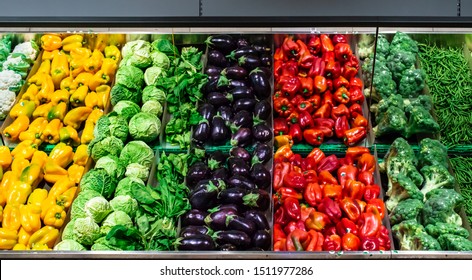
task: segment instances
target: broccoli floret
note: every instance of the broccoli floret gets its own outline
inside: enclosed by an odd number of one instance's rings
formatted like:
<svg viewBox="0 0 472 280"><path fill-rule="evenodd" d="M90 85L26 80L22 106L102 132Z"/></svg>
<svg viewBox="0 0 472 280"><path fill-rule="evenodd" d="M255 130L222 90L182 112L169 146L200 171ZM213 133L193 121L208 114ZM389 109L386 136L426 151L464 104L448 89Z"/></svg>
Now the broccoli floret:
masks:
<svg viewBox="0 0 472 280"><path fill-rule="evenodd" d="M418 216L422 209L424 205L423 202L417 199L407 199L398 203L397 205L389 215L390 221L392 225L394 225L406 220L417 220Z"/></svg>
<svg viewBox="0 0 472 280"><path fill-rule="evenodd" d="M399 83L398 91L401 96L405 98L413 98L418 96L425 87L425 80L426 76L425 72L421 69L408 69L404 71Z"/></svg>
<svg viewBox="0 0 472 280"><path fill-rule="evenodd" d="M432 109L432 105L433 105L431 96L427 95L420 95L416 98L408 99L403 99L403 101L406 109L407 107L410 112L411 108L411 107L418 106L422 107L429 111Z"/></svg>
<svg viewBox="0 0 472 280"><path fill-rule="evenodd" d="M390 50L389 48L390 53L401 50L410 52L414 54L418 54L418 45L416 41L412 39L406 34L402 32L397 32L394 36L390 45Z"/></svg>
<svg viewBox="0 0 472 280"><path fill-rule="evenodd" d="M459 251L472 251L472 241L469 240L461 236L459 236L451 234L444 234L444 235L439 236L438 241L444 250Z"/></svg>
<svg viewBox="0 0 472 280"><path fill-rule="evenodd" d="M377 117L379 113L383 113L387 111L389 107L396 107L402 110L404 110L404 105L403 98L398 94L392 94L386 98L381 100L378 104L374 104L370 106L370 111L374 113L375 113Z"/></svg>
<svg viewBox="0 0 472 280"><path fill-rule="evenodd" d="M395 82L392 78L392 73L388 68L383 65L377 66L377 64L376 63L374 74L375 72L373 79L373 85L375 88L376 93L381 97L381 99L387 98L389 96L397 93L397 89L396 91L397 86Z"/></svg>
<svg viewBox="0 0 472 280"><path fill-rule="evenodd" d="M447 234L451 234L464 237L464 238L468 238L469 236L469 232L464 228L460 226L454 224L444 223L437 223L435 224L430 224L425 227L426 230L428 234L436 238L437 238L442 235Z"/></svg>
<svg viewBox="0 0 472 280"><path fill-rule="evenodd" d="M399 243L401 250L413 250L415 247L415 245L412 238L417 235L426 232L423 226L415 220L406 220L392 227L392 233Z"/></svg>
<svg viewBox="0 0 472 280"><path fill-rule="evenodd" d="M392 186L387 192L388 199L385 204L388 210L391 211L397 207L398 203L409 198L423 200L423 194L419 190L417 186L413 182L413 181L406 176L400 173L389 176L389 180L392 184Z"/></svg>
<svg viewBox="0 0 472 280"><path fill-rule="evenodd" d="M399 83L405 71L409 69L414 69L414 65L416 61L416 58L414 54L410 52L400 50L395 52L391 52L387 58L387 65L392 74L393 80Z"/></svg>
<svg viewBox="0 0 472 280"><path fill-rule="evenodd" d="M390 44L384 35L379 35L377 39L377 46L376 50L377 52L377 56L388 56L389 52Z"/></svg>
<svg viewBox="0 0 472 280"><path fill-rule="evenodd" d="M398 137L398 138L394 140L387 153L384 158L384 160L388 162L388 159L391 158L396 157L400 157L404 160L410 162L415 166L419 163L412 148L404 138Z"/></svg>
<svg viewBox="0 0 472 280"><path fill-rule="evenodd" d="M462 204L464 200L462 196L454 190L450 189L436 189L426 194L427 199L423 208L422 213L422 219L424 225L435 224L439 222L455 224L461 227L462 223L462 219L455 211L459 209Z"/></svg>
<svg viewBox="0 0 472 280"><path fill-rule="evenodd" d="M419 144L419 156L418 154L419 162L419 167L430 165L441 165L447 168L449 167L448 162L447 150L446 146L439 141L434 139L426 138L421 140Z"/></svg>
<svg viewBox="0 0 472 280"><path fill-rule="evenodd" d="M413 135L417 134L426 133L430 134L438 132L440 128L438 124L433 118L429 111L422 107L418 106L412 106L411 108L407 107L407 111L409 114L409 118L408 123L405 130L404 137L409 138Z"/></svg>
<svg viewBox="0 0 472 280"><path fill-rule="evenodd" d="M455 183L455 179L450 173L448 169L441 165L436 165L432 166L424 166L420 171L423 176L424 176L425 180L423 187L421 191L424 195L433 190L444 187L447 188L453 188Z"/></svg>
<svg viewBox="0 0 472 280"><path fill-rule="evenodd" d="M418 171L411 161L408 161L401 157L394 157L389 160L387 167L387 174L389 178L389 189L391 188L392 184L390 179L393 175L398 174L402 174L408 178L419 188L423 185L424 179L422 175Z"/></svg>
<svg viewBox="0 0 472 280"><path fill-rule="evenodd" d="M435 238L431 236L426 233L420 233L412 237L412 243L413 247L412 250L416 250L427 251L427 250L434 251L438 251L442 250L442 249L439 243Z"/></svg>
<svg viewBox="0 0 472 280"><path fill-rule="evenodd" d="M407 120L404 111L397 107L389 107L385 113L383 113L377 121L377 126L373 127L373 131L377 137L388 134L397 133L402 134L407 124Z"/></svg>

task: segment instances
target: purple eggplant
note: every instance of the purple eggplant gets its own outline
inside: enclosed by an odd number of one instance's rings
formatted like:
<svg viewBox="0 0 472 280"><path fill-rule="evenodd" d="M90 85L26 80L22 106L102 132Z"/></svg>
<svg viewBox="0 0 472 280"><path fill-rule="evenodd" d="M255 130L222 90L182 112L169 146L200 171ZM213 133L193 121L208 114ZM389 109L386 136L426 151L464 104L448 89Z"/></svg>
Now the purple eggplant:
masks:
<svg viewBox="0 0 472 280"><path fill-rule="evenodd" d="M227 228L230 230L237 230L242 231L249 235L250 236L252 236L256 230L256 226L254 222L246 218L235 215L229 215L231 216L227 216L226 220Z"/></svg>
<svg viewBox="0 0 472 280"><path fill-rule="evenodd" d="M237 215L238 212L231 208L223 208L225 209L220 209L214 212L207 215L204 220L206 225L210 227L211 229L216 230L222 230L226 229L226 217L229 215Z"/></svg>
<svg viewBox="0 0 472 280"><path fill-rule="evenodd" d="M234 115L232 120L231 121L231 129L236 130L242 127L249 128L253 127L253 114L245 110L241 110Z"/></svg>
<svg viewBox="0 0 472 280"><path fill-rule="evenodd" d="M239 37L238 39L237 37L236 44L237 48L241 48L249 46L249 42L248 42L247 38L243 37Z"/></svg>
<svg viewBox="0 0 472 280"><path fill-rule="evenodd" d="M209 121L211 121L213 117L214 117L216 113L216 109L215 108L212 104L208 103L203 103L198 107L198 111L201 116Z"/></svg>
<svg viewBox="0 0 472 280"><path fill-rule="evenodd" d="M233 100L246 99L255 99L252 88L248 87L235 87L229 92L232 94L233 98Z"/></svg>
<svg viewBox="0 0 472 280"><path fill-rule="evenodd" d="M222 117L226 124L229 125L233 116L233 111L230 106L223 105L218 108L217 113L218 114Z"/></svg>
<svg viewBox="0 0 472 280"><path fill-rule="evenodd" d="M259 55L258 51L253 47L251 46L244 46L232 51L227 57L228 58L233 60L237 60L241 57L247 55Z"/></svg>
<svg viewBox="0 0 472 280"><path fill-rule="evenodd" d="M250 72L249 77L256 96L259 100L262 100L268 98L271 94L271 89L270 82L266 74L261 70L257 68Z"/></svg>
<svg viewBox="0 0 472 280"><path fill-rule="evenodd" d="M194 127L193 132L192 139L197 140L195 141L203 143L206 142L208 140L211 134L211 128L209 123L208 120L204 119L206 120L202 121Z"/></svg>
<svg viewBox="0 0 472 280"><path fill-rule="evenodd" d="M237 146L241 147L245 147L249 146L252 142L253 139L252 135L252 131L250 128L244 127L240 127L236 132L232 134L230 143L233 147Z"/></svg>
<svg viewBox="0 0 472 280"><path fill-rule="evenodd" d="M241 209L241 208L239 205L231 203L227 204L221 204L213 208L208 210L208 211L210 214L216 212L225 210L229 210L236 213L240 213Z"/></svg>
<svg viewBox="0 0 472 280"><path fill-rule="evenodd" d="M243 110L249 111L253 111L257 102L254 98L245 98L236 100L233 103L233 111L236 112Z"/></svg>
<svg viewBox="0 0 472 280"><path fill-rule="evenodd" d="M256 163L251 167L250 176L253 180L257 187L261 189L266 189L270 187L272 177L270 171L261 163Z"/></svg>
<svg viewBox="0 0 472 280"><path fill-rule="evenodd" d="M249 192L245 189L241 188L229 188L224 190L223 190L218 194L218 198L221 204L230 204L243 205L243 197Z"/></svg>
<svg viewBox="0 0 472 280"><path fill-rule="evenodd" d="M229 128L227 127L225 122L223 118L221 116L217 115L213 118L211 128L211 138L214 143L218 144L222 144L229 140L231 136L231 132Z"/></svg>
<svg viewBox="0 0 472 280"><path fill-rule="evenodd" d="M206 210L215 206L217 201L217 196L219 192L218 186L217 186L211 181L207 182L209 183L203 184L198 184L196 188L189 194L189 201L193 209Z"/></svg>
<svg viewBox="0 0 472 280"><path fill-rule="evenodd" d="M251 156L250 154L245 148L241 147L232 147L230 151L230 155L231 157L240 158L244 160L245 162L249 164L251 160Z"/></svg>
<svg viewBox="0 0 472 280"><path fill-rule="evenodd" d="M224 91L230 90L236 87L245 86L247 87L249 83L247 81L243 80L229 79L225 76L224 75L220 75L216 86L218 90L223 91Z"/></svg>
<svg viewBox="0 0 472 280"><path fill-rule="evenodd" d="M211 65L208 65L204 72L209 76L219 76L221 73L223 69L223 68Z"/></svg>
<svg viewBox="0 0 472 280"><path fill-rule="evenodd" d="M273 153L272 149L268 144L264 143L259 143L257 144L256 144L251 162L253 164L258 163L262 163L264 164L268 162L272 157Z"/></svg>
<svg viewBox="0 0 472 280"><path fill-rule="evenodd" d="M228 187L236 187L243 188L248 190L252 190L256 189L256 185L248 178L244 176L238 175L234 175L228 179Z"/></svg>
<svg viewBox="0 0 472 280"><path fill-rule="evenodd" d="M213 231L207 227L205 226L194 226L190 225L190 226L185 227L181 230L180 235L180 237L189 237L199 235L212 235Z"/></svg>
<svg viewBox="0 0 472 280"><path fill-rule="evenodd" d="M255 140L263 143L268 142L272 140L273 133L272 130L266 123L263 122L253 126L252 130L253 136Z"/></svg>
<svg viewBox="0 0 472 280"><path fill-rule="evenodd" d="M231 67L226 67L226 68L222 70L221 75L222 75L229 79L240 80L246 79L248 75L248 74L247 70L243 67L238 66L235 66Z"/></svg>
<svg viewBox="0 0 472 280"><path fill-rule="evenodd" d="M245 160L240 158L230 157L227 162L229 171L232 176L237 175L245 176L249 176L250 172L250 167Z"/></svg>
<svg viewBox="0 0 472 280"><path fill-rule="evenodd" d="M212 175L211 175L214 180L221 180L225 181L229 178L229 174L226 168L222 167L215 169L212 173Z"/></svg>
<svg viewBox="0 0 472 280"><path fill-rule="evenodd" d="M223 53L217 50L213 50L215 49L208 51L208 56L207 65L210 65L223 68L227 67L228 63L228 61Z"/></svg>
<svg viewBox="0 0 472 280"><path fill-rule="evenodd" d="M249 71L251 71L260 66L261 66L261 62L258 56L254 55L243 55L245 56L241 56L238 60L238 65L248 70Z"/></svg>
<svg viewBox="0 0 472 280"><path fill-rule="evenodd" d="M209 79L208 80L203 88L203 93L207 93L206 94L220 90L218 89L218 85L219 77L221 76L217 75L219 76L209 76ZM210 77L217 77L216 79Z"/></svg>
<svg viewBox="0 0 472 280"><path fill-rule="evenodd" d="M265 53L260 56L261 66L267 67L271 67L272 63L272 58L271 54L267 53Z"/></svg>
<svg viewBox="0 0 472 280"><path fill-rule="evenodd" d="M224 245L219 245L218 248L220 251L238 251L238 249L235 245L231 244L222 244Z"/></svg>
<svg viewBox="0 0 472 280"><path fill-rule="evenodd" d="M268 221L265 215L262 211L256 210L249 210L244 213L244 217L248 219L253 221L255 223L258 230L269 230L270 228L269 222Z"/></svg>
<svg viewBox="0 0 472 280"><path fill-rule="evenodd" d="M272 75L272 69L269 67L264 67L262 66L258 68L261 72L262 70L262 74L263 72L267 78L268 76L269 81L270 79L270 78Z"/></svg>
<svg viewBox="0 0 472 280"><path fill-rule="evenodd" d="M254 189L256 190L252 190L247 194L243 197L244 205L253 209L264 211L268 209L270 205L270 196L268 192L264 190L260 189Z"/></svg>
<svg viewBox="0 0 472 280"><path fill-rule="evenodd" d="M196 209L192 209L187 212L181 217L181 221L182 227L190 226L191 225L198 226L202 226L206 225L204 219L210 214L206 211L204 211Z"/></svg>
<svg viewBox="0 0 472 280"><path fill-rule="evenodd" d="M214 233L212 237L218 245L229 244L235 245L238 249L243 249L248 248L251 244L251 238L244 232L236 230L227 230L223 231L219 231Z"/></svg>
<svg viewBox="0 0 472 280"><path fill-rule="evenodd" d="M267 46L264 44L253 44L252 47L261 54L270 53L271 53L271 48Z"/></svg>
<svg viewBox="0 0 472 280"><path fill-rule="evenodd" d="M216 35L213 35L208 37L205 42L207 45L209 47L220 50L224 52L229 52L234 49L236 48L236 43L232 36L225 34L220 34Z"/></svg>
<svg viewBox="0 0 472 280"><path fill-rule="evenodd" d="M230 105L233 100L233 98L231 94L227 93L227 94L220 92L212 92L207 95L207 102L216 107L222 106L225 105Z"/></svg>
<svg viewBox="0 0 472 280"><path fill-rule="evenodd" d="M271 113L271 106L270 102L266 100L263 100L256 103L254 109L254 117L258 119L259 120L266 120L270 117Z"/></svg>
<svg viewBox="0 0 472 280"><path fill-rule="evenodd" d="M210 251L215 250L215 244L214 240L210 236L202 234L188 237L186 237L177 240L177 249L180 251Z"/></svg>
<svg viewBox="0 0 472 280"><path fill-rule="evenodd" d="M265 230L257 230L252 237L252 243L251 245L256 248L260 248L265 251L269 250L270 249L271 241L271 235Z"/></svg>
<svg viewBox="0 0 472 280"><path fill-rule="evenodd" d="M207 161L207 164L210 170L214 170L218 168L223 166L227 159L227 157L222 151L218 150L209 154Z"/></svg>
<svg viewBox="0 0 472 280"><path fill-rule="evenodd" d="M196 186L199 181L204 180L210 178L210 171L207 165L203 162L196 162L196 163L189 167L188 171L187 172L186 180L187 186L191 189L192 189Z"/></svg>

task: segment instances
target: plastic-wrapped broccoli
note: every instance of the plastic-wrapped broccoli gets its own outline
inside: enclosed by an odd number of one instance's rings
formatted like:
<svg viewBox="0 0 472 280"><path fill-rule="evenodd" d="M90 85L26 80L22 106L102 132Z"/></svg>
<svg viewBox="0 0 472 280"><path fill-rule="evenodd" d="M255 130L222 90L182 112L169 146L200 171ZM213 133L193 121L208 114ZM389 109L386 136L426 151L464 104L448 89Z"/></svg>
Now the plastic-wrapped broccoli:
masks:
<svg viewBox="0 0 472 280"><path fill-rule="evenodd" d="M391 94L391 95L384 99L380 100L378 104L374 104L370 106L370 111L376 114L376 116L381 115L379 114L383 113L387 112L388 108L392 107L396 107L402 110L404 110L404 102L402 96L398 94Z"/></svg>
<svg viewBox="0 0 472 280"><path fill-rule="evenodd" d="M421 140L419 144L419 153L418 157L419 161L419 167L430 165L441 165L448 168L448 163L447 148L439 141L434 139L426 138Z"/></svg>
<svg viewBox="0 0 472 280"><path fill-rule="evenodd" d="M423 250L421 251L427 250L434 251L438 251L442 250L441 246L437 240L433 237L429 235L426 233L420 233L416 235L415 235L411 238L413 247L409 250Z"/></svg>
<svg viewBox="0 0 472 280"><path fill-rule="evenodd" d="M379 116L381 117L377 119L377 126L373 127L373 131L378 138L383 135L390 134L394 133L403 134L404 131L407 124L407 119L405 114L403 110L397 107L392 106L387 109L387 111Z"/></svg>
<svg viewBox="0 0 472 280"><path fill-rule="evenodd" d="M405 98L413 98L418 97L421 92L425 86L425 80L426 76L425 72L421 69L408 69L404 71L399 83L398 89L398 93Z"/></svg>
<svg viewBox="0 0 472 280"><path fill-rule="evenodd" d="M424 166L420 171L423 176L424 176L425 180L424 184L421 190L422 193L426 195L429 192L439 188L453 188L455 183L455 178L452 176L447 168L441 165L435 165L431 166Z"/></svg>
<svg viewBox="0 0 472 280"><path fill-rule="evenodd" d="M389 190L392 186L391 179L395 174L401 174L410 179L419 189L423 185L424 179L423 177L416 168L413 163L401 157L394 157L389 160L387 167L387 173L389 180Z"/></svg>
<svg viewBox="0 0 472 280"><path fill-rule="evenodd" d="M439 222L455 224L461 227L462 223L462 219L456 212L462 204L464 200L462 196L454 190L450 189L437 189L427 193L426 197L427 199L425 203L424 207L422 211L422 220L424 225L435 224Z"/></svg>
<svg viewBox="0 0 472 280"><path fill-rule="evenodd" d="M464 228L460 226L454 224L444 223L439 222L439 223L427 225L425 228L427 233L432 236L436 238L437 238L442 235L447 234L451 234L464 237L464 238L468 238L469 236L469 232Z"/></svg>
<svg viewBox="0 0 472 280"><path fill-rule="evenodd" d="M403 100L405 107L410 107L419 106L424 108L429 111L431 110L433 105L431 96L427 95L420 95L416 98L411 98L405 99Z"/></svg>
<svg viewBox="0 0 472 280"><path fill-rule="evenodd" d="M410 52L414 54L418 54L418 45L416 41L412 39L411 38L410 36L405 33L401 32L396 32L390 44L390 48L389 49L390 53L397 51L405 51Z"/></svg>
<svg viewBox="0 0 472 280"><path fill-rule="evenodd" d="M390 44L384 35L379 35L377 41L377 55L380 56L384 56L384 57L388 56L389 52Z"/></svg>
<svg viewBox="0 0 472 280"><path fill-rule="evenodd" d="M390 221L392 225L394 225L406 220L417 220L419 214L424 206L423 202L417 199L407 199L398 203L397 205L389 215Z"/></svg>
<svg viewBox="0 0 472 280"><path fill-rule="evenodd" d="M397 93L397 85L392 78L392 73L384 64L378 66L376 62L374 73L373 81L373 85L375 89L376 96L372 95L372 98L376 101L386 98L391 95Z"/></svg>
<svg viewBox="0 0 472 280"><path fill-rule="evenodd" d="M423 200L423 194L419 190L415 184L409 178L400 173L389 176L392 186L387 192L388 199L385 204L388 210L391 211L397 207L398 203L409 198Z"/></svg>
<svg viewBox="0 0 472 280"><path fill-rule="evenodd" d="M472 241L469 240L461 236L459 236L451 234L444 234L444 235L439 236L438 241L444 250L459 251L472 251Z"/></svg>
<svg viewBox="0 0 472 280"><path fill-rule="evenodd" d="M389 56L387 58L387 65L392 74L393 80L399 83L406 70L410 69L414 69L415 61L416 63L416 58L414 54L410 52L406 51L399 50L399 51L390 52Z"/></svg>
<svg viewBox="0 0 472 280"><path fill-rule="evenodd" d="M416 134L427 133L429 134L438 132L440 128L437 122L433 118L429 111L422 107L418 106L412 106L405 108L409 114L409 118L408 123L405 130L404 137L408 138Z"/></svg>
<svg viewBox="0 0 472 280"><path fill-rule="evenodd" d="M412 148L404 138L398 137L400 138L395 139L393 142L384 158L385 162L388 162L388 159L394 157L400 157L404 160L408 162L411 162L415 167L418 163L418 161Z"/></svg>

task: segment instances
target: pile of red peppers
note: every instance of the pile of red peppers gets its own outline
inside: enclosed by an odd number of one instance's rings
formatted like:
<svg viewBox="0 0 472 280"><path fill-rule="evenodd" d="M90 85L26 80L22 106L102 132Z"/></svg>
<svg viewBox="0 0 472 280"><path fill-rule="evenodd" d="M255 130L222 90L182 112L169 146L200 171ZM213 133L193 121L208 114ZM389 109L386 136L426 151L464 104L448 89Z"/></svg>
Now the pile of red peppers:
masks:
<svg viewBox="0 0 472 280"><path fill-rule="evenodd" d="M288 144L277 149L274 158L274 177L273 181L274 221L273 239L275 251L353 251L366 250L370 251L387 250L391 249L391 243L388 230L382 223L383 218L387 215L383 200L379 198L381 189L374 181L374 173L376 166L375 158L366 147L349 147L344 158L339 158L334 155L326 156L319 148L315 148L304 158L293 152Z"/></svg>
<svg viewBox="0 0 472 280"><path fill-rule="evenodd" d="M296 143L304 141L311 145L320 146L326 138L336 137L342 139L347 146L354 146L367 136L368 120L363 116L362 105L365 99L362 91L363 83L361 79L356 77L359 69L359 62L352 50L345 35L323 35L298 35L294 37L289 36L285 38L281 46L277 48L274 57L275 92L273 97L274 111L274 133L276 145L281 146L288 143Z"/></svg>

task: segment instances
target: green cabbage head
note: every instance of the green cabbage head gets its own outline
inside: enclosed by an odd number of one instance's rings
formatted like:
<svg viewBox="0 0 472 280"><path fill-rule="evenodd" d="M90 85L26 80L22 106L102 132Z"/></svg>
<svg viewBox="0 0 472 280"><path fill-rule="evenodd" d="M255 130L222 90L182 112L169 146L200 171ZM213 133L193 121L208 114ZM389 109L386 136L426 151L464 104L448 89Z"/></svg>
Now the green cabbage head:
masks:
<svg viewBox="0 0 472 280"><path fill-rule="evenodd" d="M105 198L101 197L96 197L91 199L85 204L85 205L84 209L87 216L92 218L96 223L99 223L104 220L109 213L113 211L109 203Z"/></svg>
<svg viewBox="0 0 472 280"><path fill-rule="evenodd" d="M160 119L155 115L148 113L141 112L132 117L129 123L129 132L134 140L141 140L147 143L149 143L157 139L160 133L161 123Z"/></svg>
<svg viewBox="0 0 472 280"><path fill-rule="evenodd" d="M74 239L78 242L83 245L89 246L93 244L95 240L101 237L100 229L99 224L95 223L93 219L89 217L79 218L75 221L73 229Z"/></svg>

